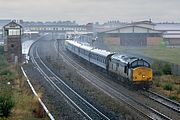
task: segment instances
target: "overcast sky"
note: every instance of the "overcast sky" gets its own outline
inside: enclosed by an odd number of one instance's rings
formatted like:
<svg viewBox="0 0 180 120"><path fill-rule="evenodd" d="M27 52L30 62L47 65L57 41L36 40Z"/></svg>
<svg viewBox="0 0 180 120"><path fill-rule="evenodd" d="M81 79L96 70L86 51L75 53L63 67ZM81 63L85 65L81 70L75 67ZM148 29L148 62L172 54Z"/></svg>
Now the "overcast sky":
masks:
<svg viewBox="0 0 180 120"><path fill-rule="evenodd" d="M142 20L149 20L150 18L154 21L158 22L163 21L170 21L180 22L180 0L0 0L0 19L21 19L31 21L31 20L36 21L47 21L70 20L75 20L79 23L85 23L98 21L102 23L103 22L111 20L118 20L122 21L127 22Z"/></svg>

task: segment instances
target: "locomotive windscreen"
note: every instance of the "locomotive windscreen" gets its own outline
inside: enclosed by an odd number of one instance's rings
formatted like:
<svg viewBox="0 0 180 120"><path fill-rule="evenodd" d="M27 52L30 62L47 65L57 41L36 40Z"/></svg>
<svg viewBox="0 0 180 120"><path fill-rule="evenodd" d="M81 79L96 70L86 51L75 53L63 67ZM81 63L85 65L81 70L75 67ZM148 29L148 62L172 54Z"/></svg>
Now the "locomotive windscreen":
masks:
<svg viewBox="0 0 180 120"><path fill-rule="evenodd" d="M131 63L130 67L134 68L137 67L144 66L149 68L150 66L150 64L146 61L142 59L138 60L136 60Z"/></svg>

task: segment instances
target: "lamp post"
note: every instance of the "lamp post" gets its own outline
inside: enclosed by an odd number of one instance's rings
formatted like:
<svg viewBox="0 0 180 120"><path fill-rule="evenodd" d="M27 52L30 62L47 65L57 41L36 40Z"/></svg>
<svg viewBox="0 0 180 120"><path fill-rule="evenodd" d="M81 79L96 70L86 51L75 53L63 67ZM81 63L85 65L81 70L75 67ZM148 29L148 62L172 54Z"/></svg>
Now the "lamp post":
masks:
<svg viewBox="0 0 180 120"><path fill-rule="evenodd" d="M59 67L58 71L59 69L59 74L60 72L60 67L59 62L60 64L60 55L59 51L60 53L59 43L61 39L56 39L57 41L57 46L58 44L57 49L58 49L57 52L57 64Z"/></svg>
<svg viewBox="0 0 180 120"><path fill-rule="evenodd" d="M94 43L97 39L97 37L93 38L92 39L92 47L94 47Z"/></svg>

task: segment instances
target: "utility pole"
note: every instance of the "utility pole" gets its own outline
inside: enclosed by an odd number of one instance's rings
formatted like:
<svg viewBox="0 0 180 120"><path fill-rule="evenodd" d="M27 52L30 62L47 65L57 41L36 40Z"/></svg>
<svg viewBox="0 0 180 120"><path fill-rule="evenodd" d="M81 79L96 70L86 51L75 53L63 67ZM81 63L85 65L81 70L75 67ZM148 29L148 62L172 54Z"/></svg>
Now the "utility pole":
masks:
<svg viewBox="0 0 180 120"><path fill-rule="evenodd" d="M64 42L62 41L66 39L56 39L57 41L57 46L58 44L57 49L57 53L58 51L57 56L57 63L59 67L59 73L60 71L60 64L62 64L63 60L63 58L60 58L60 45L61 45L60 42ZM61 47L62 47L63 46L61 46Z"/></svg>

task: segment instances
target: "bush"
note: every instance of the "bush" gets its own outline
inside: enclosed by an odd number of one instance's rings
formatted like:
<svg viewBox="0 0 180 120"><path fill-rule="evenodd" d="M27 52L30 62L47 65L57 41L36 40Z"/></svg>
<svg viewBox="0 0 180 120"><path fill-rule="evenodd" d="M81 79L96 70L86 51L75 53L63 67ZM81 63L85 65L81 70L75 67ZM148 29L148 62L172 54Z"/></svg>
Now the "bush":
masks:
<svg viewBox="0 0 180 120"><path fill-rule="evenodd" d="M1 71L0 74L2 76L9 76L13 74L11 71L6 69L6 70Z"/></svg>
<svg viewBox="0 0 180 120"><path fill-rule="evenodd" d="M164 90L169 90L170 92L173 88L173 85L169 83L168 83L164 85Z"/></svg>
<svg viewBox="0 0 180 120"><path fill-rule="evenodd" d="M178 87L177 92L177 94L180 94L180 87Z"/></svg>
<svg viewBox="0 0 180 120"><path fill-rule="evenodd" d="M6 118L10 115L11 111L15 104L14 101L13 101L11 96L0 96L0 117L6 117Z"/></svg>
<svg viewBox="0 0 180 120"><path fill-rule="evenodd" d="M4 49L4 47L0 45L0 53L2 56Z"/></svg>
<svg viewBox="0 0 180 120"><path fill-rule="evenodd" d="M161 75L168 75L172 74L171 69L171 67L169 63L164 63L160 61L156 61L152 66L154 73L154 75L160 76Z"/></svg>
<svg viewBox="0 0 180 120"><path fill-rule="evenodd" d="M10 71L11 70L6 69L1 71L0 72L0 76L2 76L2 78L6 79L8 81L14 80L16 76L15 73Z"/></svg>
<svg viewBox="0 0 180 120"><path fill-rule="evenodd" d="M171 74L171 68L170 64L164 64L162 70L164 74L169 75Z"/></svg>
<svg viewBox="0 0 180 120"><path fill-rule="evenodd" d="M177 96L172 95L168 97L169 99L173 100L177 100Z"/></svg>
<svg viewBox="0 0 180 120"><path fill-rule="evenodd" d="M4 67L7 67L8 65L8 63L4 56L0 54L0 69Z"/></svg>

